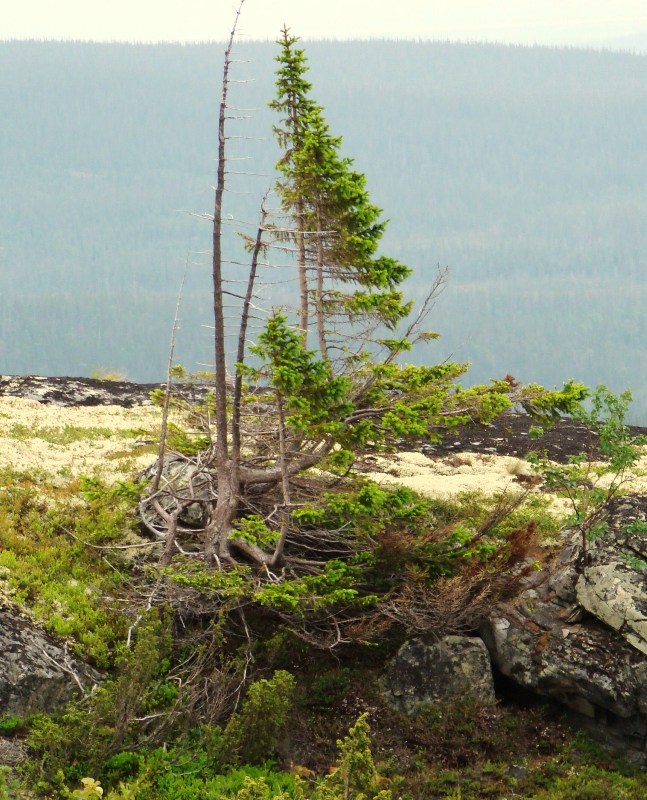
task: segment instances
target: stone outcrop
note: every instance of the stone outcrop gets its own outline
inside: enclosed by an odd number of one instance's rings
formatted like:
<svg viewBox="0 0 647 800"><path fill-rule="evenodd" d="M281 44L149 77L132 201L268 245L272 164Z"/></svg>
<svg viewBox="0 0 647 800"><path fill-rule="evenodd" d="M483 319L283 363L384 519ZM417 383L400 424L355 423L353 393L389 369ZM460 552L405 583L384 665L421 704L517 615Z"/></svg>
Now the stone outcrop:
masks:
<svg viewBox="0 0 647 800"><path fill-rule="evenodd" d="M118 405L129 408L135 406L151 404L150 393L153 389L160 388L160 384L136 384L125 381L113 381L82 378L28 376L0 376L0 396L13 396L37 401L41 403L65 406L87 406Z"/></svg>
<svg viewBox="0 0 647 800"><path fill-rule="evenodd" d="M559 463L565 463L568 457L589 451L597 441L597 433L590 431L584 424L565 417L546 429L540 439L535 439L530 436L530 429L537 424L527 413L505 413L486 425L470 426L462 427L450 432L439 442L421 444L420 451L432 457L444 457L452 454L475 453L506 455L525 458L529 451L539 449L547 454L548 458ZM633 436L647 435L647 428L635 426L630 427Z"/></svg>
<svg viewBox="0 0 647 800"><path fill-rule="evenodd" d="M606 625L619 633L625 641L647 656L647 497L630 495L613 500L605 516L608 531L589 545L586 565L575 586L577 603Z"/></svg>
<svg viewBox="0 0 647 800"><path fill-rule="evenodd" d="M491 661L497 673L506 677L509 687L515 686L565 705L584 728L631 759L647 761L647 497L631 495L614 499L602 515L607 533L588 545L586 558L582 558L580 532L565 531L562 551L537 570L527 573L516 596L494 607L480 629L481 638L449 637L439 642L414 638L403 645L383 676L383 691L390 706L411 714L424 704L450 701L457 696L470 696L481 702L493 702Z"/></svg>
<svg viewBox="0 0 647 800"><path fill-rule="evenodd" d="M590 544L585 565L581 563L580 533L566 533L567 544L555 562L527 578L523 589L513 600L497 606L483 625L481 633L496 667L518 685L560 702L587 718L605 739L638 758L647 758L647 665L645 633L645 591L646 565L641 562L646 533L641 533L641 525L647 518L647 497L631 496L615 499L604 514L608 529L604 537Z"/></svg>
<svg viewBox="0 0 647 800"><path fill-rule="evenodd" d="M25 618L19 615L17 611L1 610L0 615L0 715L24 716L37 711L50 711L67 701L76 694L90 690L101 679L101 675L73 656Z"/></svg>
<svg viewBox="0 0 647 800"><path fill-rule="evenodd" d="M150 395L153 390L164 389L166 384L140 384L127 381L102 380L82 377L76 378L63 377L13 376L0 375L0 396L10 396L33 400L45 404L65 406L96 406L115 405L127 408L151 405ZM209 385L184 383L174 386L174 395L179 396L191 401L201 401L210 390Z"/></svg>
<svg viewBox="0 0 647 800"><path fill-rule="evenodd" d="M418 638L407 641L388 665L383 680L383 693L388 704L400 711L411 714L422 706L437 702L450 702L458 697L463 698L467 697L479 702L489 704L495 702L494 688L489 656L482 640L476 637L448 636L439 641Z"/></svg>

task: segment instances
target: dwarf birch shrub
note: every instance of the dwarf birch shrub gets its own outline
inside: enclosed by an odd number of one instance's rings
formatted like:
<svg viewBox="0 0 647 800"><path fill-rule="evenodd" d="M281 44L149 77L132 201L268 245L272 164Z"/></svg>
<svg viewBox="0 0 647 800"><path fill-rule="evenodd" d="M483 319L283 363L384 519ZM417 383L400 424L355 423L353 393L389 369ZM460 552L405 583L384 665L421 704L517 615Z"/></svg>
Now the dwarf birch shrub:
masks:
<svg viewBox="0 0 647 800"><path fill-rule="evenodd" d="M585 448L579 454L569 457L567 464L557 464L551 461L540 449L529 454L529 459L534 469L542 478L547 488L567 500L571 513L565 524L580 531L581 538L581 562L585 565L588 545L596 537L604 535L608 526L600 516L611 500L621 492L630 478L630 470L641 457L641 446L647 444L647 437L633 435L625 420L631 400L631 393L627 391L618 396L602 385L597 387L590 399L590 409L579 406L572 411L572 418L583 425L588 433L588 441ZM537 439L543 432L541 428L534 428L534 434Z"/></svg>

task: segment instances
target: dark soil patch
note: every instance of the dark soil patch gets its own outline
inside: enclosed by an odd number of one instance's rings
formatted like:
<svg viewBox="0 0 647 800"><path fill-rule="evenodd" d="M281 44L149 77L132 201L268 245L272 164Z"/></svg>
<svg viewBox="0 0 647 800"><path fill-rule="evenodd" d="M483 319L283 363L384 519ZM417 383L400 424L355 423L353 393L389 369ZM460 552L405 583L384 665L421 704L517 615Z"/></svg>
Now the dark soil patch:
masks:
<svg viewBox="0 0 647 800"><path fill-rule="evenodd" d="M63 406L94 406L115 405L127 408L136 406L151 405L150 395L153 390L165 388L166 384L141 384L124 381L103 380L81 377L0 376L0 396L12 396L35 400L42 403ZM192 402L202 401L210 388L206 385L182 384L174 388L174 393Z"/></svg>
<svg viewBox="0 0 647 800"><path fill-rule="evenodd" d="M490 453L500 455L510 455L524 458L530 450L545 451L551 460L564 464L570 456L584 453L593 457L601 457L596 453L598 438L595 433L582 424L566 418L562 419L549 428L545 429L544 435L537 439L531 438L529 434L530 428L537 425L530 416L523 414L506 414L487 425L463 428L450 433L439 443L424 443L420 449L427 456L440 456L463 452ZM647 435L647 427L630 427L632 435Z"/></svg>

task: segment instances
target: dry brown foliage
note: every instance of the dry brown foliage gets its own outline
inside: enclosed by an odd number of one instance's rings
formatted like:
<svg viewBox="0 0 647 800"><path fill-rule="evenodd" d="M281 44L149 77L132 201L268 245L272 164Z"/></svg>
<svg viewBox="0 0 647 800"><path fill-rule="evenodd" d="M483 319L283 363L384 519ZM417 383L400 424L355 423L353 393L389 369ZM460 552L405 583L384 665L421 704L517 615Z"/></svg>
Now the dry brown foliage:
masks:
<svg viewBox="0 0 647 800"><path fill-rule="evenodd" d="M536 524L531 522L528 526L514 531L507 540L504 558L499 557L491 563L469 563L456 575L438 578L431 584L425 572L412 566L406 566L401 585L379 602L378 611L382 617L412 633L432 634L441 637L475 630L497 601L514 591L522 578L533 567L528 555L536 544Z"/></svg>

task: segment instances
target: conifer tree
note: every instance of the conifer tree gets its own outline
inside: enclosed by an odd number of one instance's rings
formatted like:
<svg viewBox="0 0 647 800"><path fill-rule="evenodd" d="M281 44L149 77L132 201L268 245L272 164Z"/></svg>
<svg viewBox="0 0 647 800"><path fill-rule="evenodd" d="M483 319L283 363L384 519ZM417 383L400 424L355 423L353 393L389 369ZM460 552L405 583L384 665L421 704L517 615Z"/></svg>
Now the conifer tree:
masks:
<svg viewBox="0 0 647 800"><path fill-rule="evenodd" d="M365 345L373 329L382 325L393 330L409 312L412 304L404 302L398 287L411 271L395 259L376 255L386 224L380 220L381 210L370 202L364 175L355 170L351 159L343 157L340 152L342 140L331 133L322 108L309 97L311 85L305 78L307 66L304 52L296 47L298 41L285 27L278 43L282 49L276 59L280 65L277 75L277 97L270 106L285 115L282 127L275 127L277 139L285 151L277 166L283 177L278 186L284 209L293 213L301 298L300 326L314 314L317 346L322 357L327 359L332 345L338 352L348 350L341 342L359 340Z"/></svg>
<svg viewBox="0 0 647 800"><path fill-rule="evenodd" d="M296 48L297 38L289 35L289 28L284 27L280 41L281 54L275 58L281 63L277 73L277 98L269 103L272 109L286 115L282 121L283 127L274 125L274 132L278 142L285 152L277 167L288 181L292 168L293 154L301 145L303 133L303 121L314 108L312 100L308 96L312 85L305 79L306 59L304 51ZM307 338L309 316L308 290L306 273L305 224L305 212L303 199L296 194L290 201L287 196L288 184L277 183L278 187L284 196L284 206L293 211L296 224L295 234L299 288L299 327Z"/></svg>
<svg viewBox="0 0 647 800"><path fill-rule="evenodd" d="M284 583L287 573L301 582L294 591L309 596L325 583L331 597L349 598L345 569L338 568L338 556L351 557L355 546L345 530L336 541L330 531L300 527L304 472L312 467L335 472L348 471L363 451L393 447L396 441L435 437L450 427L491 419L517 401L553 413L567 410L582 397L582 387L570 384L561 392L547 393L535 386L523 387L505 380L464 390L457 382L467 365L448 363L418 367L400 365L396 359L418 341L435 337L422 329L443 276L438 277L412 321L404 321L412 305L403 301L399 287L410 271L401 262L377 253L385 225L367 193L365 177L340 153L341 139L331 134L321 107L310 99L304 53L295 46L298 40L283 30L274 108L285 115L276 135L284 147L278 189L290 226L271 225L263 202L256 236L247 238L249 267L237 322L238 340L233 364L227 358L224 296L232 292L225 287L221 238L225 195L229 73L235 24L226 50L218 130L218 158L213 227L213 280L215 363L213 425L210 410L203 420L211 441L207 448L186 455L184 466L154 482L150 496L142 502L142 517L149 528L166 539L163 562L169 564L175 551L181 552L180 535L203 536L203 555L209 569L255 564L272 587ZM254 307L260 256L283 244L286 235L296 243L296 270L301 291L296 328L289 310L274 308L252 343L248 324ZM198 505L204 521L200 529L182 527L183 512ZM317 346L310 347L307 334L314 326ZM292 603L290 592L281 596L280 603ZM265 600L276 592L264 591Z"/></svg>

